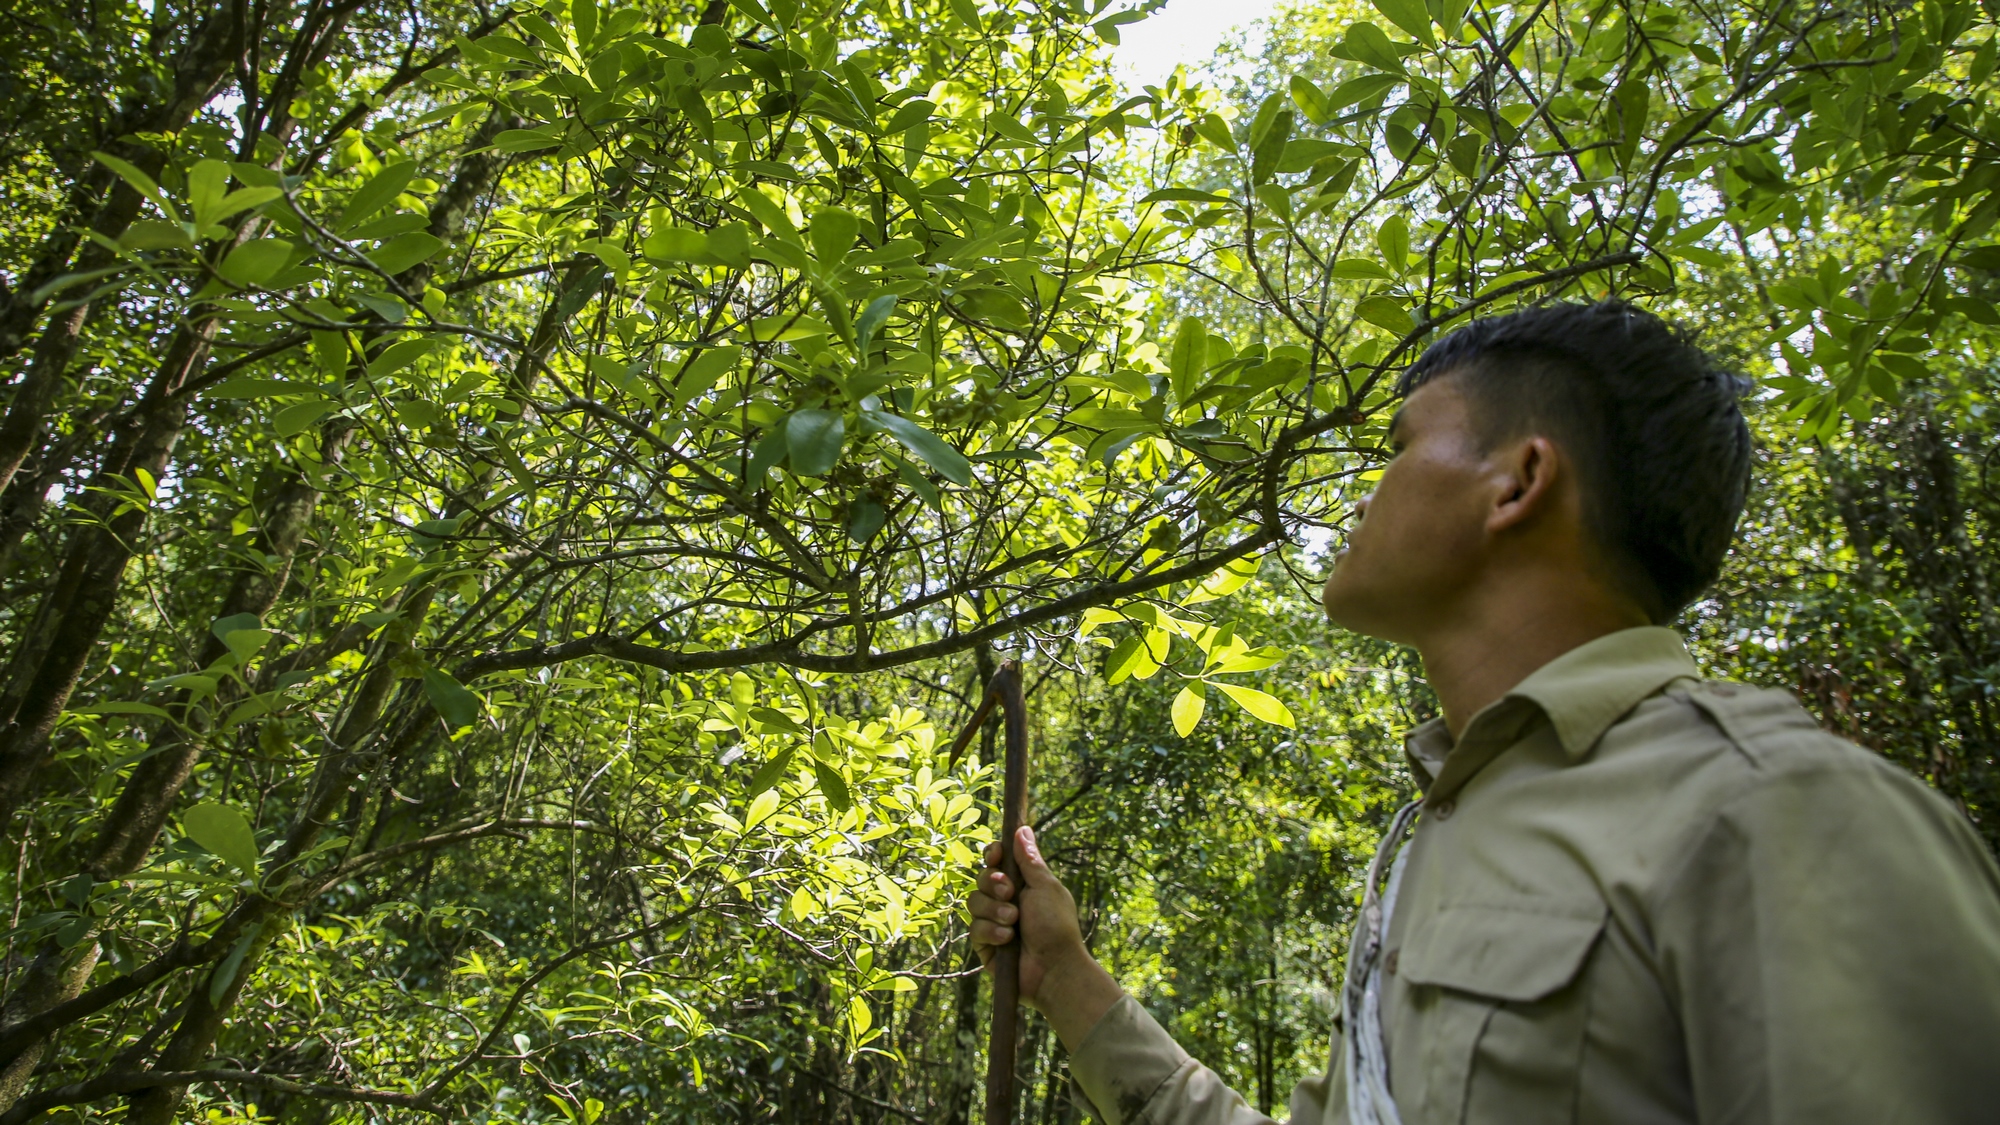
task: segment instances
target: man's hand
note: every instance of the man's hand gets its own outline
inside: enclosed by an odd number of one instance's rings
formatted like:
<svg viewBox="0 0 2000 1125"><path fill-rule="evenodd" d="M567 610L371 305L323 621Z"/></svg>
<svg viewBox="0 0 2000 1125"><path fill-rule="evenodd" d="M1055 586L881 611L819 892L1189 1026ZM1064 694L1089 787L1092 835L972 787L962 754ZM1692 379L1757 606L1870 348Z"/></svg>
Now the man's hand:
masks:
<svg viewBox="0 0 2000 1125"><path fill-rule="evenodd" d="M1068 1049L1075 1050L1099 1020L1123 995L1122 989L1092 958L1082 939L1075 900L1047 866L1038 848L1032 828L1019 828L1015 847L1024 886L1016 888L1000 869L1000 843L989 845L977 887L969 899L974 950L990 971L994 949L1021 935L1020 992L1021 1000L1045 1014Z"/></svg>

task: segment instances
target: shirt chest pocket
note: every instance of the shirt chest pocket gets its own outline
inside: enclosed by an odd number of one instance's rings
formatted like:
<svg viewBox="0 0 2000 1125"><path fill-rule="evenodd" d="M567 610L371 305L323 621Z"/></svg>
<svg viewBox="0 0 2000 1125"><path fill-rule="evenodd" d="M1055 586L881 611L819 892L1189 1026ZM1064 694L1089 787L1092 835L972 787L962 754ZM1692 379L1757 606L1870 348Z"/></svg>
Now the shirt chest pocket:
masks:
<svg viewBox="0 0 2000 1125"><path fill-rule="evenodd" d="M1604 927L1606 908L1596 899L1524 899L1496 905L1468 904L1446 906L1405 937L1397 965L1412 1035L1392 1032L1392 1080L1407 1125L1484 1124L1530 1125L1573 1121L1588 1005L1585 987L1575 986Z"/></svg>

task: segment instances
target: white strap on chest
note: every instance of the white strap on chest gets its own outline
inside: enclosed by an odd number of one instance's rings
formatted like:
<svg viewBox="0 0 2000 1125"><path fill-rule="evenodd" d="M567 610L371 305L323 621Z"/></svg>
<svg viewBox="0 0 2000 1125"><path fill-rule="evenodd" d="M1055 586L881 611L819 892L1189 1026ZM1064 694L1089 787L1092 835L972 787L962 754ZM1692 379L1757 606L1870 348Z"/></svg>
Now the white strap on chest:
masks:
<svg viewBox="0 0 2000 1125"><path fill-rule="evenodd" d="M1405 864L1404 845L1422 802L1414 801L1397 810L1368 870L1361 912L1352 935L1343 986L1343 1005L1348 1017L1344 1042L1349 1125L1402 1125L1389 1085L1388 1059L1381 1018L1383 983L1383 949ZM1389 868L1386 888L1377 896L1385 863Z"/></svg>

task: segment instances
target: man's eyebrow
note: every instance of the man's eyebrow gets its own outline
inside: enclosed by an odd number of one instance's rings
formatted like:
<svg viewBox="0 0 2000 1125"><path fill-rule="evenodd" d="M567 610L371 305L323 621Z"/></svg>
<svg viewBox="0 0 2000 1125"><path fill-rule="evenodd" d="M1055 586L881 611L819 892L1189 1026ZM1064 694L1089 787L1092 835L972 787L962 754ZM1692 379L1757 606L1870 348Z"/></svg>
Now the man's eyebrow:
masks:
<svg viewBox="0 0 2000 1125"><path fill-rule="evenodd" d="M1392 416L1388 427L1387 436L1390 441L1394 441L1399 430L1403 425L1405 417L1405 408L1399 408Z"/></svg>

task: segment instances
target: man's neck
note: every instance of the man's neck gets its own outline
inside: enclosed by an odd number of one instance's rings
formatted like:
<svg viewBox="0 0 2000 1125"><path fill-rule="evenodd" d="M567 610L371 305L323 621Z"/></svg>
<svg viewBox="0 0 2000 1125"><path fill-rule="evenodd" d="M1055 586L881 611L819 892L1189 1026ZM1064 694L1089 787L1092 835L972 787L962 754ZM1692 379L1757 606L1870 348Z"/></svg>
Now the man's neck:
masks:
<svg viewBox="0 0 2000 1125"><path fill-rule="evenodd" d="M1589 582L1572 582L1566 576L1552 575L1537 581L1499 583L1493 596L1475 599L1446 625L1417 644L1431 688L1440 700L1447 726L1455 741L1475 714L1508 693L1541 667L1575 648L1623 629L1651 624L1632 603L1606 594Z"/></svg>

